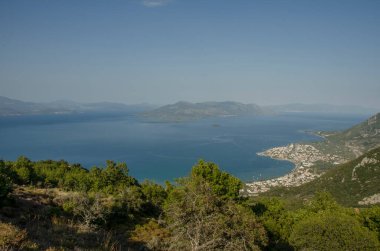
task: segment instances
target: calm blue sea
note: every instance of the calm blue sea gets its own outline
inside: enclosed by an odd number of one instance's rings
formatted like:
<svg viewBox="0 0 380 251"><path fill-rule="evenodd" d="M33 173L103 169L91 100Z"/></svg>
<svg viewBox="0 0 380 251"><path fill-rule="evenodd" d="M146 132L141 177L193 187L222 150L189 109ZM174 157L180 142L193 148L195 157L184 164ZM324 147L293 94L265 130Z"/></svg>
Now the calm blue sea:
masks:
<svg viewBox="0 0 380 251"><path fill-rule="evenodd" d="M315 136L305 133L306 130L338 130L347 128L366 119L368 115L306 114L302 113L291 113L275 116L215 118L186 123L147 123L139 121L134 114L87 114L7 117L0 118L0 159L15 160L19 155L24 155L33 160L50 159L58 160L63 159L73 163L79 163L88 168L95 165L103 167L107 159L126 162L132 175L140 180L151 179L160 182L187 175L192 167L200 158L217 163L221 168L246 181L283 175L293 168L292 163L257 156L256 153L275 146L285 145L294 142L320 140Z"/></svg>

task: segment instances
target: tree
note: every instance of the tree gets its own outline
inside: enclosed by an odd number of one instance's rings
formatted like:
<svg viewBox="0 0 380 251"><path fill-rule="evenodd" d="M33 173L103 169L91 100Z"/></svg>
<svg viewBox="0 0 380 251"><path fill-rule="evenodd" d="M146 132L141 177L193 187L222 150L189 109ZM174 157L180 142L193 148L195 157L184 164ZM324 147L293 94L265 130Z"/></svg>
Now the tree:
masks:
<svg viewBox="0 0 380 251"><path fill-rule="evenodd" d="M146 201L145 206L146 209L148 214L157 216L161 213L161 209L164 202L167 197L167 193L165 189L161 186L150 181L144 181L141 185L141 190L144 196Z"/></svg>
<svg viewBox="0 0 380 251"><path fill-rule="evenodd" d="M256 250L265 245L267 241L265 231L261 224L257 222L254 214L247 209L237 204L233 200L224 198L215 194L210 184L203 179L195 178L191 178L182 180L181 186L174 188L170 193L164 211L169 228L172 233L171 245L169 249L174 250L184 249L185 250Z"/></svg>
<svg viewBox="0 0 380 251"><path fill-rule="evenodd" d="M132 233L131 240L139 246L140 246L139 250L145 250L141 248L142 244L150 250L168 250L170 241L170 233L167 228L161 226L156 220L151 220L146 223L142 225L137 225L135 229Z"/></svg>
<svg viewBox="0 0 380 251"><path fill-rule="evenodd" d="M33 168L33 164L29 159L24 156L20 156L14 163L13 167L18 177L18 183L23 184L30 184L34 181L35 175Z"/></svg>
<svg viewBox="0 0 380 251"><path fill-rule="evenodd" d="M285 209L285 201L275 197L262 197L252 202L250 206L252 210L259 218L265 227L269 238L268 249L271 250L293 250L293 248L289 245L287 240L291 232L292 227L294 223L303 216L302 211L294 212Z"/></svg>
<svg viewBox="0 0 380 251"><path fill-rule="evenodd" d="M113 196L114 200L112 208L112 214L110 220L115 223L122 222L130 224L135 223L140 217L143 213L143 207L145 203L145 199L140 187L138 186L131 186L126 188L118 194Z"/></svg>
<svg viewBox="0 0 380 251"><path fill-rule="evenodd" d="M68 163L62 160L60 161L47 160L45 161L38 161L34 163L33 168L36 175L36 181L37 179L39 185L45 187L55 187L62 186L64 177L66 172L70 171L71 169Z"/></svg>
<svg viewBox="0 0 380 251"><path fill-rule="evenodd" d="M333 211L340 210L341 208L332 195L328 192L324 191L320 191L315 194L313 198L306 207L307 210L311 212L315 212L315 213L320 211L329 210Z"/></svg>
<svg viewBox="0 0 380 251"><path fill-rule="evenodd" d="M380 247L375 233L372 232L366 228L361 226L357 220L354 217L346 215L342 213L329 211L322 211L312 215L294 225L293 231L289 238L290 243L294 246L296 250L318 250L322 251L326 250L378 250Z"/></svg>
<svg viewBox="0 0 380 251"><path fill-rule="evenodd" d="M1 205L3 201L8 195L12 190L12 183L9 177L2 173L0 173L0 205Z"/></svg>
<svg viewBox="0 0 380 251"><path fill-rule="evenodd" d="M239 198L239 193L242 186L242 182L235 177L225 172L221 171L217 165L211 162L206 162L201 160L192 168L191 175L191 179L202 179L209 184L213 191L217 195L223 198L228 198L235 199Z"/></svg>
<svg viewBox="0 0 380 251"><path fill-rule="evenodd" d="M91 187L91 183L89 179L88 171L80 166L73 166L72 168L64 173L62 185L64 189L71 190L85 192L89 191Z"/></svg>
<svg viewBox="0 0 380 251"><path fill-rule="evenodd" d="M375 232L377 232L378 238L380 241L380 206L373 206L373 207L363 210L363 211L360 216L361 216L361 221L362 221L364 226Z"/></svg>
<svg viewBox="0 0 380 251"><path fill-rule="evenodd" d="M9 170L5 165L4 161L2 160L0 160L0 206L2 202L5 199L11 191L12 189L12 182L10 178L9 177Z"/></svg>
<svg viewBox="0 0 380 251"><path fill-rule="evenodd" d="M82 193L83 194L78 194L71 197L67 198L64 204L68 204L67 209L72 212L75 216L79 217L85 228L94 228L101 224L105 224L110 213L109 206L108 207L105 200L100 194L96 194L90 197L88 194Z"/></svg>
<svg viewBox="0 0 380 251"><path fill-rule="evenodd" d="M133 186L138 184L137 180L130 176L129 175L129 171L125 163L116 163L107 159L107 167L103 169L101 173L100 188L103 192L110 193L116 193L122 191L129 186Z"/></svg>

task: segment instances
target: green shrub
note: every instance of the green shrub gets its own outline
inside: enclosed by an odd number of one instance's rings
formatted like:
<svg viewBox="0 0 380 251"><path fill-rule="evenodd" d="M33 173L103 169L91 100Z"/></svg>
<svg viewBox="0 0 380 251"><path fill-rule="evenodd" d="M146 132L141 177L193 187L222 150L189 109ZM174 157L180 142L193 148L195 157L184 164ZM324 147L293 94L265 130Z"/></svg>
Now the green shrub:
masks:
<svg viewBox="0 0 380 251"><path fill-rule="evenodd" d="M378 250L380 247L375 233L360 225L358 221L353 217L340 213L328 211L323 211L313 215L295 224L292 232L289 238L289 242L294 246L296 250L318 250L322 251L326 250Z"/></svg>
<svg viewBox="0 0 380 251"><path fill-rule="evenodd" d="M378 238L380 241L380 206L373 206L373 207L363 210L363 212L361 214L361 219L363 223L364 226L375 232L377 232Z"/></svg>
<svg viewBox="0 0 380 251"><path fill-rule="evenodd" d="M143 225L138 225L132 233L131 240L139 244L143 243L149 250L166 250L169 248L170 238L170 233L168 229L164 227L159 225L157 221L151 219L149 222Z"/></svg>
<svg viewBox="0 0 380 251"><path fill-rule="evenodd" d="M225 172L221 171L217 165L211 162L207 162L200 160L192 169L191 173L191 177L193 180L197 179L201 179L209 183L213 191L219 196L223 198L230 198L235 199L239 198L240 189L242 188L242 182L237 178Z"/></svg>
<svg viewBox="0 0 380 251"><path fill-rule="evenodd" d="M0 174L0 204L8 195L11 192L12 188L12 183L9 177L1 173Z"/></svg>
<svg viewBox="0 0 380 251"><path fill-rule="evenodd" d="M266 245L268 241L264 227L258 222L254 214L248 209L238 204L234 200L225 198L225 195L217 195L213 190L211 185L203 179L196 178L192 178L181 181L181 186L176 187L170 192L164 208L167 223L172 234L171 249L176 250L187 250L190 246L192 250L256 250Z"/></svg>
<svg viewBox="0 0 380 251"><path fill-rule="evenodd" d="M36 179L35 174L33 168L33 162L32 162L27 158L23 156L20 156L13 164L13 169L17 175L17 183L24 185L29 185L33 183Z"/></svg>

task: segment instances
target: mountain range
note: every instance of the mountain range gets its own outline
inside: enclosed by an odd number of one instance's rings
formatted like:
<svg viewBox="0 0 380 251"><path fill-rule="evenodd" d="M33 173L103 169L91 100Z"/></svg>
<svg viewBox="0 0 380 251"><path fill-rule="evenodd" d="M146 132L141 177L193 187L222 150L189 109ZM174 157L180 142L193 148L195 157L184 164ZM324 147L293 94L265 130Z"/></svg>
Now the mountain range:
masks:
<svg viewBox="0 0 380 251"><path fill-rule="evenodd" d="M155 105L145 104L129 105L121 103L106 102L88 103L82 103L64 100L44 103L38 102L27 102L6 97L0 96L0 116L31 115L54 114L84 113L87 112L130 112L139 113L141 119L152 122L185 122L209 117L228 116L257 115L269 115L292 112L319 113L351 113L372 114L376 112L376 109L356 106L341 106L325 104L289 104L283 105L261 106L254 104L245 104L231 101L217 102L206 102L194 103L182 101L172 104L166 105L159 107Z"/></svg>
<svg viewBox="0 0 380 251"><path fill-rule="evenodd" d="M138 112L142 112L148 109L152 109L153 106L145 104L137 105L128 105L120 103L105 102L91 103L81 103L70 101L57 101L46 103L27 102L9 98L0 96L0 116L34 115L51 114L66 114L73 113L96 112Z"/></svg>

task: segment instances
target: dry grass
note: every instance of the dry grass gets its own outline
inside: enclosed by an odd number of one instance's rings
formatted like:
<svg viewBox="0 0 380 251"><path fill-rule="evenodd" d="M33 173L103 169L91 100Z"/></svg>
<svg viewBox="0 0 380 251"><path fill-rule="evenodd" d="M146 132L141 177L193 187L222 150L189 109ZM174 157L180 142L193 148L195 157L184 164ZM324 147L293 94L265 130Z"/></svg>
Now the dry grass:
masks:
<svg viewBox="0 0 380 251"><path fill-rule="evenodd" d="M62 209L56 204L57 198L73 195L72 193L61 191L57 189L42 189L27 187L16 187L12 194L13 202L0 209L0 250L47 250L51 251L58 250L132 250L129 245L127 236L123 233L116 233L102 229L84 229L81 223L71 215L62 211Z"/></svg>
<svg viewBox="0 0 380 251"><path fill-rule="evenodd" d="M0 225L0 249L3 250L12 250L16 249L27 250L35 250L39 247L38 246L37 244L29 240L28 239L26 230L21 230L17 227L11 224L1 222Z"/></svg>

